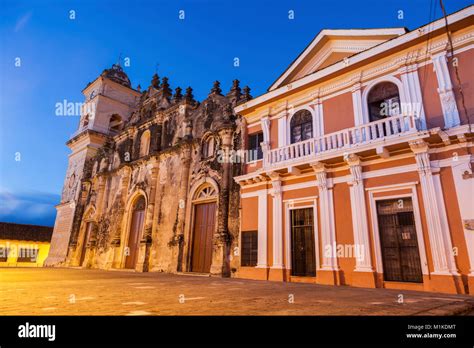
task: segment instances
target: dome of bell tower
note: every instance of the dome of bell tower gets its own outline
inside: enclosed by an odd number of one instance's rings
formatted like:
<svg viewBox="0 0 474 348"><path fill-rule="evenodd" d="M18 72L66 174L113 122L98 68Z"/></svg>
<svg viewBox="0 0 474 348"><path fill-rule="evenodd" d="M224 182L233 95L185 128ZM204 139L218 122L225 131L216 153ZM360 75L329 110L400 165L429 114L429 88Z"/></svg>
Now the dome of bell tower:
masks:
<svg viewBox="0 0 474 348"><path fill-rule="evenodd" d="M131 88L131 84L129 79L127 75L119 64L113 64L111 68L107 69L104 70L101 75L102 76L107 78L124 86Z"/></svg>

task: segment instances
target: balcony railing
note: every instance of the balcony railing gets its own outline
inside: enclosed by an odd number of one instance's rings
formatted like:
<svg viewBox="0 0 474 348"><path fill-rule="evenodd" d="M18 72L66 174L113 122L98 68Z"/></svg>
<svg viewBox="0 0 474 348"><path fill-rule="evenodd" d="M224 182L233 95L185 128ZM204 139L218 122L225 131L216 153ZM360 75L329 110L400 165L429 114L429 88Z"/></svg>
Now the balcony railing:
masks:
<svg viewBox="0 0 474 348"><path fill-rule="evenodd" d="M306 158L310 158L327 152L345 149L349 150L359 146L417 132L416 120L414 115L398 115L351 128L332 133L274 149L264 152L264 166L273 166L287 162L302 160Z"/></svg>

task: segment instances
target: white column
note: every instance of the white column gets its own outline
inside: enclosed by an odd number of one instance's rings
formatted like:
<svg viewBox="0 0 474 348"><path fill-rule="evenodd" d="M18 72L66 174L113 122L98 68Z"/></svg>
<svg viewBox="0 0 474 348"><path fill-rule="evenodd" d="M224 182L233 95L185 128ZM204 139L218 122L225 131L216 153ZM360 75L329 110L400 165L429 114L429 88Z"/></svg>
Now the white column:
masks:
<svg viewBox="0 0 474 348"><path fill-rule="evenodd" d="M327 178L327 172L324 164L320 162L316 162L311 165L316 174L317 182L319 193L320 218L321 226L322 262L321 269L324 270L332 270L330 271L338 270L337 253L332 252L336 249L336 241L334 217L333 195L332 186ZM331 254L327 254L329 250Z"/></svg>
<svg viewBox="0 0 474 348"><path fill-rule="evenodd" d="M267 167L269 159L270 143L270 120L268 116L266 116L261 119L261 125L263 133L263 141L261 144L262 151L263 155L263 167Z"/></svg>
<svg viewBox="0 0 474 348"><path fill-rule="evenodd" d="M471 160L471 156L466 156L465 160L458 159L460 160L457 162L452 162L451 170L452 169L455 188L459 205L460 213L463 224L464 234L469 258L470 272L469 276L474 277L474 232L470 226L474 220L474 194L473 196L474 188L474 179L464 179L462 175L466 172L470 173L469 163Z"/></svg>
<svg viewBox="0 0 474 348"><path fill-rule="evenodd" d="M373 272L371 261L369 236L364 187L362 176L362 168L360 164L360 158L354 154L345 155L345 161L349 164L349 168L351 173L351 179L348 183L350 186L351 212L353 225L355 250L360 251L356 258L356 266L355 271L362 272Z"/></svg>
<svg viewBox="0 0 474 348"><path fill-rule="evenodd" d="M443 52L432 56L433 66L437 77L438 85L438 90L445 122L445 127L447 128L456 126L460 124L460 119L453 90L453 88L447 62L446 52Z"/></svg>
<svg viewBox="0 0 474 348"><path fill-rule="evenodd" d="M403 114L414 115L419 122L419 127L422 129L426 129L426 121L423 104L421 92L421 88L416 64L404 67L402 70L401 78L404 90L405 99L405 103L408 103L408 105L400 104L400 109Z"/></svg>
<svg viewBox="0 0 474 348"><path fill-rule="evenodd" d="M263 189L258 192L258 243L257 268L268 268L267 259L267 233L268 235L267 226L267 189Z"/></svg>
<svg viewBox="0 0 474 348"><path fill-rule="evenodd" d="M261 119L261 125L263 133L263 136L264 140L262 141L269 143L270 141L270 120L268 116L266 116Z"/></svg>
<svg viewBox="0 0 474 348"><path fill-rule="evenodd" d="M324 120L323 109L322 100L319 98L317 98L314 105L313 106L314 113L313 122L313 137L318 137L324 135Z"/></svg>
<svg viewBox="0 0 474 348"><path fill-rule="evenodd" d="M415 154L420 180L426 219L427 223L434 269L433 274L442 275L457 275L449 228L447 224L446 214L444 206L444 202L439 202L443 199L440 185L439 178L435 179L433 177L428 151L428 144L422 140L419 140L410 142L410 147Z"/></svg>
<svg viewBox="0 0 474 348"><path fill-rule="evenodd" d="M362 124L368 123L368 120L364 120L364 116L363 111L362 104L361 83L357 83L353 85L352 90L352 96L353 106L355 126L364 125Z"/></svg>
<svg viewBox="0 0 474 348"><path fill-rule="evenodd" d="M287 139L287 111L285 111L281 113L279 118L278 119L278 147L286 146L288 144Z"/></svg>
<svg viewBox="0 0 474 348"><path fill-rule="evenodd" d="M269 173L271 180L273 188L272 192L273 200L273 264L271 268L275 268L280 269L284 268L283 263L283 250L282 217L282 196L281 179L278 173L271 172L273 173Z"/></svg>

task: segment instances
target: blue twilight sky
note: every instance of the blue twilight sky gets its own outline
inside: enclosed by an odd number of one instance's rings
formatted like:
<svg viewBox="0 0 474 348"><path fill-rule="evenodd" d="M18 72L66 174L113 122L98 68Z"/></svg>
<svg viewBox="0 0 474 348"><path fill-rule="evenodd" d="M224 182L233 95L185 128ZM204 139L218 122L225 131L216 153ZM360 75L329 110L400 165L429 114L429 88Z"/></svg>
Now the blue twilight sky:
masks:
<svg viewBox="0 0 474 348"><path fill-rule="evenodd" d="M255 0L224 1L210 0L168 1L150 0L146 1L118 0L110 1L88 0L46 1L0 0L0 221L52 225L55 217L54 205L58 203L66 169L69 150L64 144L77 127L79 117L55 117L55 104L64 100L82 102L81 90L118 59L119 55L130 58L131 67L124 67L135 88L139 83L144 88L148 87L157 63L159 76L168 76L172 88L192 86L197 99L202 100L207 94L214 80L220 80L222 88L227 93L233 79L238 78L242 83L250 85L254 96L262 94L321 29L395 27L415 28L441 16L439 0L365 0L297 1ZM471 4L469 0L445 0L448 14ZM240 59L240 67L233 66L235 56ZM75 10L75 20L69 18L70 10ZM21 58L21 67L15 67L16 58ZM430 18L430 4L437 5ZM179 19L179 10L184 10L184 20ZM294 19L290 20L287 13L294 10ZM399 10L403 10L403 19L399 19Z"/></svg>

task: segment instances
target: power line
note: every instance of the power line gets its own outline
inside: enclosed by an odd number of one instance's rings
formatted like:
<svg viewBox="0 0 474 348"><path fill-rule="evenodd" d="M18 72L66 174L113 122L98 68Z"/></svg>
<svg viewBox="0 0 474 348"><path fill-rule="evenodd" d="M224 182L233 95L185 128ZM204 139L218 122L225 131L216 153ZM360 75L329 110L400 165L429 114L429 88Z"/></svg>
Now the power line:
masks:
<svg viewBox="0 0 474 348"><path fill-rule="evenodd" d="M457 61L453 60L455 59L454 54L454 50L451 33L449 30L449 28L446 11L442 0L440 0L440 6L443 13L444 20L445 24L445 28L448 39L448 43L451 56L447 55L448 64L451 60L451 65L453 66L458 86L458 92L461 99L461 105L464 113L468 122L469 133L471 134L472 132L470 116L469 115L465 104L465 100L460 77L459 72ZM472 156L472 152L471 147L468 146L467 149L468 153ZM472 174L473 172L472 163L470 160L469 165Z"/></svg>

